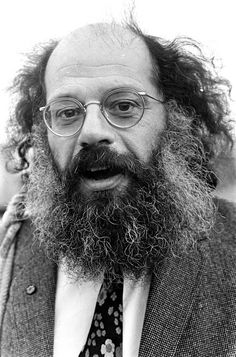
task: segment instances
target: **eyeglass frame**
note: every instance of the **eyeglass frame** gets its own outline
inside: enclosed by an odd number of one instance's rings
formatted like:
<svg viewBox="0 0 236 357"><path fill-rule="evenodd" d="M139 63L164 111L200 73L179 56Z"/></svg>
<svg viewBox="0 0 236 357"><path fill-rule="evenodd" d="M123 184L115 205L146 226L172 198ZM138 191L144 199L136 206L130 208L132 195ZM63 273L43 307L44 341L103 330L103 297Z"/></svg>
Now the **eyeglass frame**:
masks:
<svg viewBox="0 0 236 357"><path fill-rule="evenodd" d="M126 87L121 87L119 88L113 89L106 92L105 93L101 101L90 101L84 104L80 102L77 98L64 96L62 97L56 98L50 101L49 102L48 104L44 106L39 108L39 112L43 112L43 117L46 127L55 135L61 137L71 137L75 135L82 129L86 116L87 106L91 104L95 104L99 105L100 109L101 112L108 123L112 126L116 128L123 129L127 129L132 127L138 124L142 118L145 110L145 102L143 97L147 97L152 99L164 105L166 101L158 99L148 94L144 91L138 91L132 88ZM142 114L137 122L131 125L126 127L120 126L111 122L108 115L104 110L104 103L105 101L111 93L114 93L122 91L122 90L127 91L133 92L135 94L141 97L143 106L142 110ZM67 134L65 135L57 133L49 126L45 118L46 109L54 102L60 100L71 100L84 110L84 116L82 124L76 131L75 133L71 134Z"/></svg>

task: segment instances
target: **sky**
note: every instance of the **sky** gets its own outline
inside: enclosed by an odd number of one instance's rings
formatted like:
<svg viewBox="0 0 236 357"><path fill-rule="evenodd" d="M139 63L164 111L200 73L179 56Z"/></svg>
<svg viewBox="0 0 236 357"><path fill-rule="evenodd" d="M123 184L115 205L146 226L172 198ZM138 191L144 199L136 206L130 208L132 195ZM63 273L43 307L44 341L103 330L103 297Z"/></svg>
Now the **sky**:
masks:
<svg viewBox="0 0 236 357"><path fill-rule="evenodd" d="M236 58L235 41L236 25L234 4L235 0L200 0L196 1L188 0L160 0L118 0L42 0L38 1L30 0L9 0L0 2L0 42L1 46L0 65L0 102L1 106L0 129L0 143L5 140L4 130L8 116L10 103L8 93L6 89L10 84L16 72L25 59L23 54L30 51L36 43L46 41L51 38L60 38L76 28L94 22L105 22L113 20L119 20L125 17L133 6L135 17L143 30L148 33L171 40L177 36L186 36L191 37L203 44L208 54L213 55L219 59L217 63L223 66L220 73L232 82L232 98L236 101ZM232 108L236 114L236 106L233 101Z"/></svg>

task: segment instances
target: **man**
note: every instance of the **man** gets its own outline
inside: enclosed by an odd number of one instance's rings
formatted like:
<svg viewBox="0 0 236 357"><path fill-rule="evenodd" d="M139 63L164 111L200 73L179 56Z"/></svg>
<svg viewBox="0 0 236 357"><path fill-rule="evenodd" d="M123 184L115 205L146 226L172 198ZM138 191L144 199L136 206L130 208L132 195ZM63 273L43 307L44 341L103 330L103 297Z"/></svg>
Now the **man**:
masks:
<svg viewBox="0 0 236 357"><path fill-rule="evenodd" d="M217 179L214 173L214 163L220 153L230 150L232 142L228 117L229 112L226 96L229 83L214 76L205 57L188 52L185 45L193 45L197 51L197 44L179 40L168 42L143 34L136 25L97 24L78 29L58 43L50 43L42 52L33 55L14 83L18 96L15 114L11 120L13 148L18 148L19 159L16 163L18 169L26 169L24 190L12 202L3 219L1 252L2 262L1 273L2 291L1 356L123 356L127 357L146 356L233 356L236 348L236 272L235 210L232 204L212 198Z"/></svg>

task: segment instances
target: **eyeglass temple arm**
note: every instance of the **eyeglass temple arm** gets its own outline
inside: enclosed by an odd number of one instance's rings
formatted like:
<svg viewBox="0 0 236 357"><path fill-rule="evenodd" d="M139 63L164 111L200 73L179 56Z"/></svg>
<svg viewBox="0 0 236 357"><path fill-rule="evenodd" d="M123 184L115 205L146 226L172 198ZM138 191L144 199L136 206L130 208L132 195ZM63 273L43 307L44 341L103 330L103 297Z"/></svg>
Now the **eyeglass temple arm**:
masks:
<svg viewBox="0 0 236 357"><path fill-rule="evenodd" d="M163 104L166 102L164 101L163 101L154 97L150 95L145 92L137 92L142 96L146 96L154 100Z"/></svg>

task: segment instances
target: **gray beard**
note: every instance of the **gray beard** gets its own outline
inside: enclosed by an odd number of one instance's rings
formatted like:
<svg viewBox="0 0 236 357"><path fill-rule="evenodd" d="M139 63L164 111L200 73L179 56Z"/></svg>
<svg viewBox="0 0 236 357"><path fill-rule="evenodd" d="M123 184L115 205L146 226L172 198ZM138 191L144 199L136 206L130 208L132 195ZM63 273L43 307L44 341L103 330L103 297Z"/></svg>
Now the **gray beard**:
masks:
<svg viewBox="0 0 236 357"><path fill-rule="evenodd" d="M205 179L201 165L202 159L202 149L199 142L191 134L191 118L188 118L173 104L168 110L168 126L159 140L158 146L153 152L148 164L141 163L133 154L122 156L106 151L108 156L114 154L117 161L126 162L129 175L129 183L125 192L109 191L98 192L85 197L74 185L80 178L77 163L81 158L77 158L62 174L58 169L47 142L45 130L40 127L35 128L34 138L35 146L34 159L31 166L31 171L27 185L26 207L31 217L35 228L34 235L44 248L48 257L59 263L63 261L68 273L76 279L87 280L97 280L101 271L106 270L111 277L119 268L127 278L138 280L151 271L155 273L167 254L182 254L191 250L199 238L206 238L214 223L215 210L211 195L211 190ZM195 163L191 170L187 163L191 158ZM105 154L101 151L101 157Z"/></svg>

